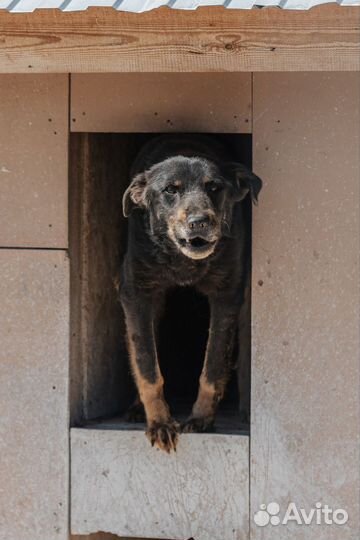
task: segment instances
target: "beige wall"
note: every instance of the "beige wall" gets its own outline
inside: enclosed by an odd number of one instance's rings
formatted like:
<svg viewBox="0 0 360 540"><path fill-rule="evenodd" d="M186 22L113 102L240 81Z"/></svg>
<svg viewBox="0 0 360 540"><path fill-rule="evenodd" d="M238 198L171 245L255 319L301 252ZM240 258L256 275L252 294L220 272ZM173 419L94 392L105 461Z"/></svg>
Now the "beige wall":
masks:
<svg viewBox="0 0 360 540"><path fill-rule="evenodd" d="M351 519L346 527L306 527L306 540L357 540L359 536L359 337L359 75L353 73L313 74L255 73L253 83L254 169L265 181L260 203L254 214L252 418L251 445L251 517L262 503L277 501L283 508L290 500L308 509L317 501L348 510ZM0 294L1 310L0 333L0 401L3 413L0 420L0 530L7 540L68 540L68 419L69 263L67 257L67 161L69 110L68 75L0 76L0 206ZM305 539L303 528L277 526L276 538ZM274 528L252 526L251 540L274 540ZM85 110L92 123L98 114L94 107ZM74 102L76 120L82 107ZM241 106L240 119L246 109Z"/></svg>
<svg viewBox="0 0 360 540"><path fill-rule="evenodd" d="M15 247L68 248L67 190L68 162L67 157L68 133L68 75L38 75L34 76L14 75L1 75L0 80L0 222L0 246Z"/></svg>
<svg viewBox="0 0 360 540"><path fill-rule="evenodd" d="M71 96L71 132L119 132L123 133L142 132L199 132L250 133L252 124L251 91L251 73L189 73L185 74L175 73L138 73L108 74L76 74L72 75Z"/></svg>
<svg viewBox="0 0 360 540"><path fill-rule="evenodd" d="M68 528L68 475L69 465L68 442L68 413L67 400L68 388L69 300L69 262L64 251L12 250L0 249L0 297L1 301L0 320L0 396L1 408L0 431L0 538L6 540L66 540Z"/></svg>
<svg viewBox="0 0 360 540"><path fill-rule="evenodd" d="M67 255L67 202L68 76L33 76L0 76L0 343L0 540L68 540L69 455L68 448L69 320L69 261Z"/></svg>
<svg viewBox="0 0 360 540"><path fill-rule="evenodd" d="M277 502L283 511L291 501L308 510L318 502L347 510L350 517L347 526L300 526L295 524L252 528L252 540L288 539L297 540L354 540L359 538L359 432L360 420L359 371L359 165L359 108L360 98L358 74L254 74L254 169L265 181L260 203L254 214L253 243L253 294L252 415L251 438L251 515L264 503Z"/></svg>

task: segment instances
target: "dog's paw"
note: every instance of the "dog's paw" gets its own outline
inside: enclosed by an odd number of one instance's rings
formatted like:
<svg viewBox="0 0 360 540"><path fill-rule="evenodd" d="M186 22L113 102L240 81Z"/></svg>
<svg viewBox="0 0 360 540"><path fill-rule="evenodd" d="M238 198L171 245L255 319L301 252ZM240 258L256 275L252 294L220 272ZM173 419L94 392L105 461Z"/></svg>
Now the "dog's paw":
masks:
<svg viewBox="0 0 360 540"><path fill-rule="evenodd" d="M152 446L155 446L162 450L166 451L168 454L172 450L176 451L176 449L180 427L178 423L172 420L167 421L169 422L159 423L155 422L149 425L147 429L146 434Z"/></svg>
<svg viewBox="0 0 360 540"><path fill-rule="evenodd" d="M125 414L125 419L127 422L134 423L145 423L146 419L144 407L142 403L141 402L137 402L130 406L129 408Z"/></svg>
<svg viewBox="0 0 360 540"><path fill-rule="evenodd" d="M184 433L195 433L214 432L214 417L201 417L197 418L191 417L183 423L180 430Z"/></svg>

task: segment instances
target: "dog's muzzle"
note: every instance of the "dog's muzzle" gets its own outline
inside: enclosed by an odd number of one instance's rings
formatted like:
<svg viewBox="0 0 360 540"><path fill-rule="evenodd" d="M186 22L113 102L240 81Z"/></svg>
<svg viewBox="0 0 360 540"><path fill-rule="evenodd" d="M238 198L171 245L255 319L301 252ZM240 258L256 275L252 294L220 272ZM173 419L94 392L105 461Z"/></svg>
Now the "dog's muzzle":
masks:
<svg viewBox="0 0 360 540"><path fill-rule="evenodd" d="M190 215L187 219L185 224L183 224L179 227L170 235L177 246L184 255L192 259L203 259L212 254L214 250L219 237L219 233L217 225L215 221L210 215L204 214L200 215Z"/></svg>

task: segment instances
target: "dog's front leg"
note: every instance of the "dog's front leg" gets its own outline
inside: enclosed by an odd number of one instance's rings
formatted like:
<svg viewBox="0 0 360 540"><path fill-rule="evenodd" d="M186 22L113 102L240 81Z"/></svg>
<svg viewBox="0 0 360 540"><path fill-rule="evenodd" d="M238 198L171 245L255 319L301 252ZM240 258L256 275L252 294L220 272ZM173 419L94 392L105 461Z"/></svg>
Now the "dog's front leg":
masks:
<svg viewBox="0 0 360 540"><path fill-rule="evenodd" d="M200 377L198 395L190 417L182 426L183 432L202 432L212 430L216 411L219 402L223 396L230 371L233 348L238 316L238 305L233 298L224 298L214 297L209 299L210 303L211 318L208 342L203 369Z"/></svg>
<svg viewBox="0 0 360 540"><path fill-rule="evenodd" d="M178 435L178 426L170 416L169 408L164 398L163 389L163 378L160 371L157 355L154 326L155 300L146 296L142 296L137 292L130 295L131 301L128 295L122 295L121 300L125 314L128 348L133 373L139 394L140 399L144 406L147 423L147 429L146 434L152 444L168 452L172 449L176 450Z"/></svg>

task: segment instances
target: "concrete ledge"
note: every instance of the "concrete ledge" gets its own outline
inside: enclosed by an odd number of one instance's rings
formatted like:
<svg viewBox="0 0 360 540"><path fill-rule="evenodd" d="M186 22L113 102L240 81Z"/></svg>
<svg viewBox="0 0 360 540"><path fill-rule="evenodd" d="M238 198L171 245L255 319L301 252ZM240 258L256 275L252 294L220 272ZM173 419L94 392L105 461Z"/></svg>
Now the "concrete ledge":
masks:
<svg viewBox="0 0 360 540"><path fill-rule="evenodd" d="M87 534L104 531L128 537L185 539L193 537L197 540L247 540L249 533L249 437L245 434L185 434L181 436L177 453L169 455L151 448L142 430L128 430L114 422L85 428L72 428L71 433L71 529L73 534Z"/></svg>

